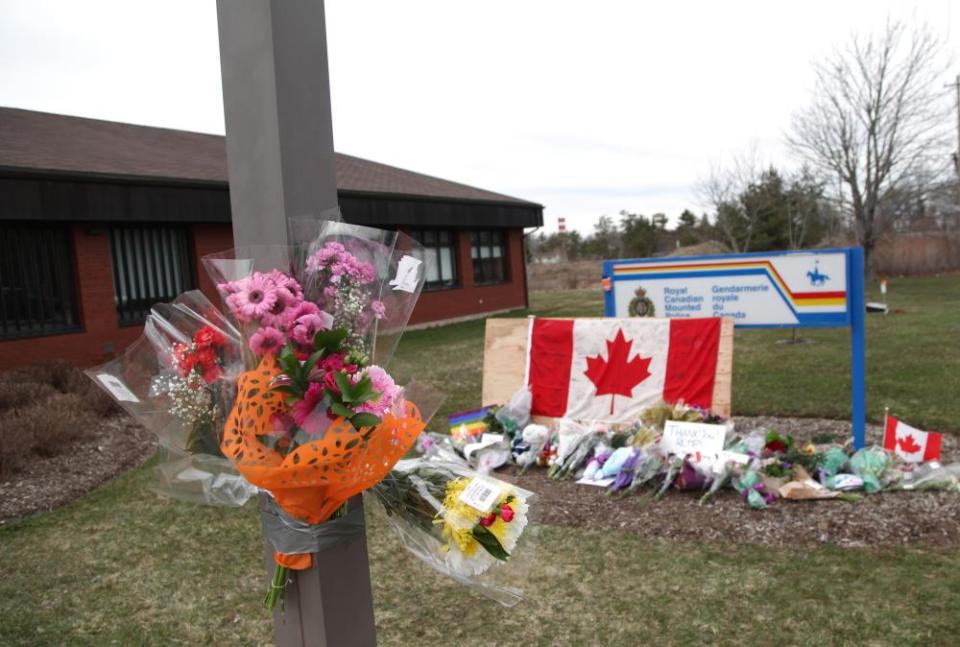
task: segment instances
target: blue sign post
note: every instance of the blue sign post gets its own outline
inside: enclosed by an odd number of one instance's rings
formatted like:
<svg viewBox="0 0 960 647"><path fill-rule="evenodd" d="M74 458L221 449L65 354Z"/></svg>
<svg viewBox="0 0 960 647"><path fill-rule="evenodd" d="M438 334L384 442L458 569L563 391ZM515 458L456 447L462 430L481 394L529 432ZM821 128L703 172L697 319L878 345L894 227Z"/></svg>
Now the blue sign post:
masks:
<svg viewBox="0 0 960 647"><path fill-rule="evenodd" d="M865 394L865 311L863 275L864 261L861 247L818 250L604 261L605 316L618 317L652 316L659 317L731 317L736 326L748 328L827 327L848 327L851 331L852 353L852 422L855 448L865 446L866 399Z"/></svg>

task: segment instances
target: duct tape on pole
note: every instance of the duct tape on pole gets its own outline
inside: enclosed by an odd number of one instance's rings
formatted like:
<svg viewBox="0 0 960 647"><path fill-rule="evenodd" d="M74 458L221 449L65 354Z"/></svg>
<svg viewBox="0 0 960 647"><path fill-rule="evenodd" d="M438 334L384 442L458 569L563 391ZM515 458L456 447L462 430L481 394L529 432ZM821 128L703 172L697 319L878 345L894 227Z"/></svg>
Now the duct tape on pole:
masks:
<svg viewBox="0 0 960 647"><path fill-rule="evenodd" d="M235 247L276 244L291 243L290 220L326 213L337 206L337 200L324 10L323 0L218 0L217 5L232 221ZM292 572L292 582L288 583L285 610L274 611L274 637L280 646L376 645L376 637L362 503L357 496L349 502L353 510L349 533L338 530L337 541L318 541L310 570ZM265 533L276 525L276 511L264 504L262 514ZM265 546L269 582L274 566L271 546Z"/></svg>

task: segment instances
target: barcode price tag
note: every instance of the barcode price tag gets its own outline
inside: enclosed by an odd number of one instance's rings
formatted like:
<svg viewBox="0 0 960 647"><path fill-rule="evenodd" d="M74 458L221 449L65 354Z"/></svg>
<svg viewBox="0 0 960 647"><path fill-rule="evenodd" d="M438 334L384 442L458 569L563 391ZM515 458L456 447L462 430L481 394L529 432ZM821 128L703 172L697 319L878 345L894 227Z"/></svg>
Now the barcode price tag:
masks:
<svg viewBox="0 0 960 647"><path fill-rule="evenodd" d="M495 482L485 478L474 477L459 496L460 501L476 509L481 512L487 512L500 497L500 486Z"/></svg>
<svg viewBox="0 0 960 647"><path fill-rule="evenodd" d="M117 400L137 403L141 402L131 390L118 378L110 374L102 373L97 375L98 379L104 386Z"/></svg>

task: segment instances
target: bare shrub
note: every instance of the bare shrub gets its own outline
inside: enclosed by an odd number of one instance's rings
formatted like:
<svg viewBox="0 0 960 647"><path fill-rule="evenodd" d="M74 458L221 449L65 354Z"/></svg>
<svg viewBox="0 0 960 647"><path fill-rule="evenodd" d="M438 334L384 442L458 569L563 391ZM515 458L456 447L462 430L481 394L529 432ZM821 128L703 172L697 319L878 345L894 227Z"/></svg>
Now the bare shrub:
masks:
<svg viewBox="0 0 960 647"><path fill-rule="evenodd" d="M35 457L49 457L69 450L73 443L92 436L104 420L121 411L115 402L77 368L66 362L50 362L11 370L0 374L0 479L20 470Z"/></svg>
<svg viewBox="0 0 960 647"><path fill-rule="evenodd" d="M0 415L7 410L23 406L33 401L42 401L57 393L55 388L47 384L28 381L2 381L0 385Z"/></svg>

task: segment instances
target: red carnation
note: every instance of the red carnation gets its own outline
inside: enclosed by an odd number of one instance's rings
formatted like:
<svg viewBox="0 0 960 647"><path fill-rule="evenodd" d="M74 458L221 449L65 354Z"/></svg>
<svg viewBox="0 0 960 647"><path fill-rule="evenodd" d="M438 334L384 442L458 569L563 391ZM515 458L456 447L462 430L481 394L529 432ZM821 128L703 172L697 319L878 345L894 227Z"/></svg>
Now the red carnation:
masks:
<svg viewBox="0 0 960 647"><path fill-rule="evenodd" d="M211 366L203 369L203 379L207 384L211 384L219 378L221 374L221 368L215 364Z"/></svg>
<svg viewBox="0 0 960 647"><path fill-rule="evenodd" d="M207 347L200 347L194 354L194 360L200 367L203 372L217 364L217 355L213 348Z"/></svg>
<svg viewBox="0 0 960 647"><path fill-rule="evenodd" d="M491 512L491 513L485 516L480 519L480 525L484 527L488 527L492 525L496 520L496 514Z"/></svg>
<svg viewBox="0 0 960 647"><path fill-rule="evenodd" d="M787 452L787 445L782 440L776 439L766 444L765 449L770 452Z"/></svg>
<svg viewBox="0 0 960 647"><path fill-rule="evenodd" d="M501 513L500 515L503 521L508 523L512 521L515 515L514 511L509 504L503 504L501 507Z"/></svg>
<svg viewBox="0 0 960 647"><path fill-rule="evenodd" d="M178 374L182 377L185 377L194 369L195 359L194 355L190 353L189 348L186 344L176 344L173 348L173 354L177 367Z"/></svg>
<svg viewBox="0 0 960 647"><path fill-rule="evenodd" d="M211 347L219 348L225 345L226 341L223 335L209 326L205 326L196 332L193 339L198 348Z"/></svg>

